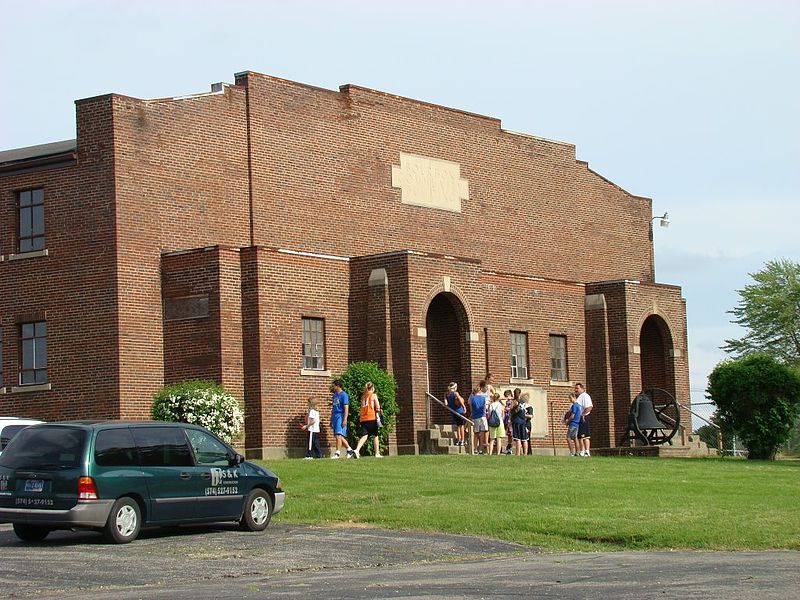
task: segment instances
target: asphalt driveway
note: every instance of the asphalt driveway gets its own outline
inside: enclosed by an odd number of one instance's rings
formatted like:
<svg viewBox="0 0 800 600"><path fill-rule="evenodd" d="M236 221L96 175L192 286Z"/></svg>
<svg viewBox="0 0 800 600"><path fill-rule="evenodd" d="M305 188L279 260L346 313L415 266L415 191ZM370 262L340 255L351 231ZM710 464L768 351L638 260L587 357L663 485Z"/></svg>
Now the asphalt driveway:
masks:
<svg viewBox="0 0 800 600"><path fill-rule="evenodd" d="M800 581L800 552L727 553L695 552L546 554L514 544L466 536L387 531L369 528L325 528L274 524L263 534L242 532L232 526L191 527L146 531L132 545L106 545L97 533L55 532L39 545L19 542L8 525L0 525L0 597L116 598L221 598L225 597L352 598L506 598L510 597L620 599L701 597L762 600L795 598Z"/></svg>

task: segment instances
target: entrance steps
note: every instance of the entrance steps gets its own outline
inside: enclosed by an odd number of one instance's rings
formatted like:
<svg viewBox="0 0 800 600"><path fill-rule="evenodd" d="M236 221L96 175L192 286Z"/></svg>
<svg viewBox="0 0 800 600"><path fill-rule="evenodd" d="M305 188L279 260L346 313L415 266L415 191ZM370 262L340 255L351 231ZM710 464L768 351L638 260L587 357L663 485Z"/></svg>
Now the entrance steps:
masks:
<svg viewBox="0 0 800 600"><path fill-rule="evenodd" d="M432 427L418 432L418 441L420 453L433 454L468 454L467 447L455 446L454 429L452 425L433 425Z"/></svg>

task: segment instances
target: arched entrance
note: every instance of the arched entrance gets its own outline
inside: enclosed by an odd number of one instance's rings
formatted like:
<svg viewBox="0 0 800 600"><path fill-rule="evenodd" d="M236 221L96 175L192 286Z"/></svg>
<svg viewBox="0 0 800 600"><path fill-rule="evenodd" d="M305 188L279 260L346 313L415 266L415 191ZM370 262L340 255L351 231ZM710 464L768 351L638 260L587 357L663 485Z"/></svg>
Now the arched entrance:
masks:
<svg viewBox="0 0 800 600"><path fill-rule="evenodd" d="M469 325L465 309L458 297L448 292L443 292L436 295L430 303L426 314L428 384L430 393L443 401L447 385L452 381L457 382L462 395L466 398L471 384L469 346L467 339ZM431 407L428 418L429 424L450 424L450 414L444 409L436 405Z"/></svg>
<svg viewBox="0 0 800 600"><path fill-rule="evenodd" d="M672 335L666 322L659 315L650 315L643 323L640 334L641 390L656 388L664 389L674 396L676 391Z"/></svg>

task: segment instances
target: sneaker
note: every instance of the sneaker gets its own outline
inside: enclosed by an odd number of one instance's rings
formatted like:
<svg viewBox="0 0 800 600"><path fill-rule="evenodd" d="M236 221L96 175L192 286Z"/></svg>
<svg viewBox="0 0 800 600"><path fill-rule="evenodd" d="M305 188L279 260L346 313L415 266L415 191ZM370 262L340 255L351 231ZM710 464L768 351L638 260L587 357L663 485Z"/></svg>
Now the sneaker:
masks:
<svg viewBox="0 0 800 600"><path fill-rule="evenodd" d="M338 451L331 456L331 459L339 459L340 457L340 452Z"/></svg>
<svg viewBox="0 0 800 600"><path fill-rule="evenodd" d="M586 451L580 451L578 455L582 457L586 455L585 452Z"/></svg>
<svg viewBox="0 0 800 600"><path fill-rule="evenodd" d="M352 449L348 449L346 458L357 458L356 454Z"/></svg>
<svg viewBox="0 0 800 600"><path fill-rule="evenodd" d="M309 456L307 456L303 459L306 460L313 460L313 457Z"/></svg>
<svg viewBox="0 0 800 600"><path fill-rule="evenodd" d="M351 455L348 457L351 457L355 459L359 459L360 457L360 453L357 449L356 451L353 451Z"/></svg>
<svg viewBox="0 0 800 600"><path fill-rule="evenodd" d="M591 457L591 455L589 451L586 451L584 454L585 457Z"/></svg>
<svg viewBox="0 0 800 600"><path fill-rule="evenodd" d="M379 454L377 454L376 453L375 458L383 458L383 455Z"/></svg>
<svg viewBox="0 0 800 600"><path fill-rule="evenodd" d="M577 454L573 452L572 451L569 455L571 456L569 457L573 457L577 456Z"/></svg>

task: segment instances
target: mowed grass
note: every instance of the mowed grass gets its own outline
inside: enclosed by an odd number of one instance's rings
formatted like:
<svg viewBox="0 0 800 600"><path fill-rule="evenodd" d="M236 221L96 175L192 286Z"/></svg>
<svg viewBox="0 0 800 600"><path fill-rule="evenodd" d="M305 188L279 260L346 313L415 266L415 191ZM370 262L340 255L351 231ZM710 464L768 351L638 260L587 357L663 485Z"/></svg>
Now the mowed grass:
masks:
<svg viewBox="0 0 800 600"><path fill-rule="evenodd" d="M800 549L800 461L764 462L713 459L593 458L489 456L405 456L377 459L365 457L359 460L277 460L264 462L280 476L287 495L285 508L276 518L277 522L325 525L366 525L394 529L479 535L557 551L589 551L633 549L700 549L717 550Z"/></svg>

